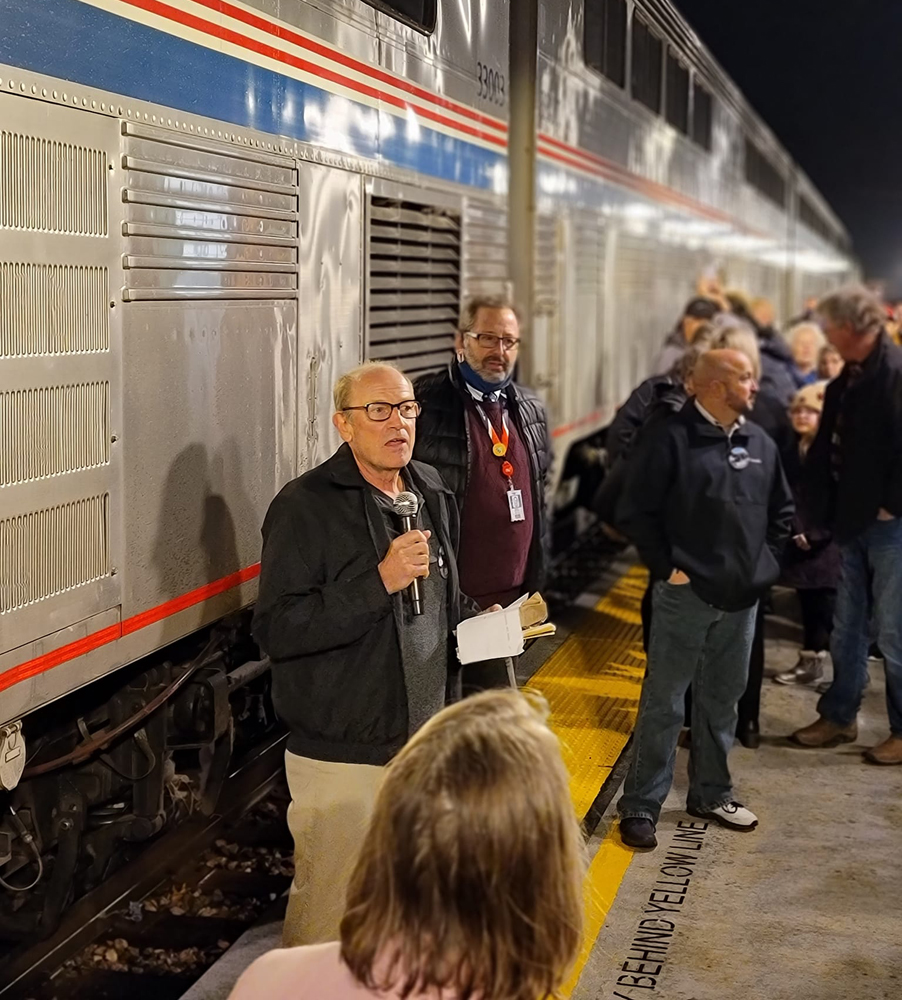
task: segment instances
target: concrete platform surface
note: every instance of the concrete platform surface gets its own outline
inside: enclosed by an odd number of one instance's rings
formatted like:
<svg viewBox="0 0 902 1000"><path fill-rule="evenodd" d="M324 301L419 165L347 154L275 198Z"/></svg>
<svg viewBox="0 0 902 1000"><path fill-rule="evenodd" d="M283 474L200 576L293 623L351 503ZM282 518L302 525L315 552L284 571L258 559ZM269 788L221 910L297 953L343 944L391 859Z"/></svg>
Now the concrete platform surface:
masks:
<svg viewBox="0 0 902 1000"><path fill-rule="evenodd" d="M194 985L182 996L181 1000L226 1000L239 977L253 961L270 950L281 946L283 914L275 918L265 920L246 931Z"/></svg>
<svg viewBox="0 0 902 1000"><path fill-rule="evenodd" d="M864 763L860 751L888 736L882 665L875 664L860 721L859 743L825 751L795 749L784 736L816 718L816 694L810 689L784 688L766 679L762 715L763 746L755 752L737 746L730 759L738 798L760 817L758 830L740 834L693 819L685 813L687 751L678 751L677 781L658 826L659 848L651 853L634 853L572 996L576 1000L613 998L679 1000L902 1000L902 767L882 768ZM794 664L798 646L784 639L767 643L770 674ZM605 817L609 848L616 850L610 829L611 813ZM606 829L600 829L595 840L604 844Z"/></svg>

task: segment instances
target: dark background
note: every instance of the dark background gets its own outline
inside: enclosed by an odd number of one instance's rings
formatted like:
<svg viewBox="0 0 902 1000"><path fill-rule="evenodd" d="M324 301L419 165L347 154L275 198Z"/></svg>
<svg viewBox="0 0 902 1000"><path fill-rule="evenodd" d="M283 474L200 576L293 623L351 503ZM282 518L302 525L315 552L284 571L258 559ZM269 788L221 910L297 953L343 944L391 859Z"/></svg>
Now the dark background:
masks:
<svg viewBox="0 0 902 1000"><path fill-rule="evenodd" d="M867 278L885 280L888 296L902 298L902 0L757 0L753 4L736 0L675 0L679 9L758 113L808 175L849 230Z"/></svg>

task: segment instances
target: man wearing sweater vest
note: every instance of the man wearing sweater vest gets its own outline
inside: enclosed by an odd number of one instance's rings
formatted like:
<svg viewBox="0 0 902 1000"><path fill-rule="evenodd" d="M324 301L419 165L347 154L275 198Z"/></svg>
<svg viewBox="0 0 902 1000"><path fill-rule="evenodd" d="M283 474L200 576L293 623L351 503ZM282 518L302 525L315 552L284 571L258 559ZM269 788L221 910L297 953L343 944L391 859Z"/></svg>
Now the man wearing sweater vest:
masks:
<svg viewBox="0 0 902 1000"><path fill-rule="evenodd" d="M523 594L541 589L546 569L548 521L544 494L551 460L551 445L544 405L532 391L512 381L520 347L519 319L512 303L503 297L475 297L466 304L456 342L456 356L445 371L420 377L414 387L422 408L414 457L437 468L457 498L461 511L461 533L458 557L462 590L484 608L497 603L505 606ZM464 669L464 687L468 690L507 683L503 664L493 663Z"/></svg>

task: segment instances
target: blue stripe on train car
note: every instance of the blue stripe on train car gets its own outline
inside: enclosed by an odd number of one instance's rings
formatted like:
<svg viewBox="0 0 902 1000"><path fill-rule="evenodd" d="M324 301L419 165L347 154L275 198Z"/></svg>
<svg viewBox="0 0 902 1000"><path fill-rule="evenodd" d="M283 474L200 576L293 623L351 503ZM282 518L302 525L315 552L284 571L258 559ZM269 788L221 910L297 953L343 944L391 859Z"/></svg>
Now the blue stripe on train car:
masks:
<svg viewBox="0 0 902 1000"><path fill-rule="evenodd" d="M482 189L498 189L506 179L506 156L426 127L421 120L414 124L333 93L74 0L45 0L23 5L20 0L0 0L0 62L98 89L276 135L287 136L341 153L381 161L428 175Z"/></svg>

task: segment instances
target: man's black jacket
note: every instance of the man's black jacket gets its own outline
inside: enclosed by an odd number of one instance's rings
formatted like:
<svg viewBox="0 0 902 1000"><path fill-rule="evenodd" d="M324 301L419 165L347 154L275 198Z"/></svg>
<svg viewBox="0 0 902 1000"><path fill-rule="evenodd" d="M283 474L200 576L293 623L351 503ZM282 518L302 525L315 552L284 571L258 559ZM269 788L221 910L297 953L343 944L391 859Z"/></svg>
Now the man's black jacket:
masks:
<svg viewBox="0 0 902 1000"><path fill-rule="evenodd" d="M902 351L884 333L864 364L861 376L848 390L849 366L827 386L823 412L817 436L810 449L805 462L805 488L813 520L820 526L831 530L838 542L848 541L863 532L876 518L881 507L897 517L902 516ZM840 450L841 470L838 482L834 481L831 468L831 442L840 411L843 415Z"/></svg>
<svg viewBox="0 0 902 1000"><path fill-rule="evenodd" d="M421 376L414 384L415 394L423 409L418 421L415 449L416 458L435 467L453 491L462 510L467 489L471 459L470 434L464 406L468 391L454 362L448 369L439 373ZM506 390L508 411L524 442L530 458L534 517L534 534L525 583L531 592L543 587L550 547L549 525L545 494L547 476L551 466L552 450L545 408L539 397L523 386L512 384Z"/></svg>
<svg viewBox="0 0 902 1000"><path fill-rule="evenodd" d="M290 728L288 748L292 753L321 760L374 765L386 764L408 739L408 708L398 632L404 594L388 595L377 568L391 543L371 488L363 478L346 443L330 459L285 486L271 504L263 525L263 551L259 591L253 624L253 636L272 660L273 698L277 712ZM414 486L424 498L448 565L449 670L453 661L451 632L463 618L479 613L475 605L460 594L455 554L458 541L459 521L455 498L433 468L415 461L406 467Z"/></svg>
<svg viewBox="0 0 902 1000"><path fill-rule="evenodd" d="M707 421L690 399L680 412L658 426L639 446L630 463L621 526L638 549L653 578L666 580L675 568L688 574L693 590L704 602L728 612L750 607L779 577L781 556L790 531L794 507L775 444L760 428L748 421L728 438L723 430ZM729 456L742 457L734 449L744 449L750 462L740 470L730 465Z"/></svg>

